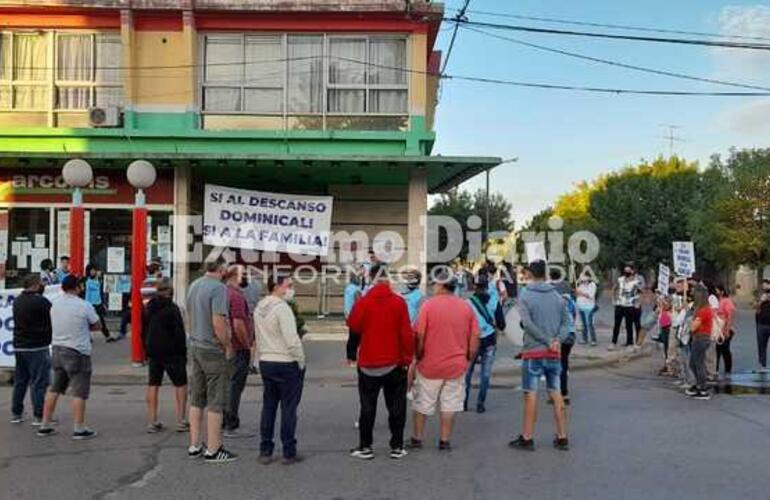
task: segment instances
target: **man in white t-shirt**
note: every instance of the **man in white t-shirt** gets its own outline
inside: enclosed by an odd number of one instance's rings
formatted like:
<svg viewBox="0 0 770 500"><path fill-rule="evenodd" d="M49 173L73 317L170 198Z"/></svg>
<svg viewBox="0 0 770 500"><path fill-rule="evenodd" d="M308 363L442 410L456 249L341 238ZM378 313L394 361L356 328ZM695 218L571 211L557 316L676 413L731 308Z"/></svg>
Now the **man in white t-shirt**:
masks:
<svg viewBox="0 0 770 500"><path fill-rule="evenodd" d="M90 390L92 368L91 359L92 348L91 331L99 330L100 320L93 306L79 297L80 287L78 280L74 275L68 275L63 280L61 286L63 293L52 301L52 306L50 311L52 331L52 360L53 378L45 399L42 424L36 435L43 437L54 435L57 431L50 424L59 396L65 394L69 387L73 400L73 414L74 426L72 438L78 440L94 438L97 432L85 426L85 409Z"/></svg>

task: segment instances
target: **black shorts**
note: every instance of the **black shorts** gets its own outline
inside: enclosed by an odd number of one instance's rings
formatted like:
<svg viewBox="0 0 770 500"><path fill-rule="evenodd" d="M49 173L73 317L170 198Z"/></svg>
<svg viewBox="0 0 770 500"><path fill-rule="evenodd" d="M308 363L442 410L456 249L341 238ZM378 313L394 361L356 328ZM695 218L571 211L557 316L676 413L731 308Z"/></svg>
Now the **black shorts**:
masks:
<svg viewBox="0 0 770 500"><path fill-rule="evenodd" d="M148 365L149 380L148 385L153 386L162 386L164 372L167 374L174 387L181 387L187 385L186 357L182 356L175 357L162 359L150 358Z"/></svg>

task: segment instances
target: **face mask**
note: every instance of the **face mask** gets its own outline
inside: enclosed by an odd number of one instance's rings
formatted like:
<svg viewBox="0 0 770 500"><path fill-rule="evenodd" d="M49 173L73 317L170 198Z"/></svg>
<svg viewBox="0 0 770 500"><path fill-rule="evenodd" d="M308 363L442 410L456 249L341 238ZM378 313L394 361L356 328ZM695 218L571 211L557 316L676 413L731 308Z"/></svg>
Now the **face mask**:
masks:
<svg viewBox="0 0 770 500"><path fill-rule="evenodd" d="M283 296L283 299L288 302L292 301L294 299L295 295L295 290L292 288L288 288L290 289L287 289Z"/></svg>

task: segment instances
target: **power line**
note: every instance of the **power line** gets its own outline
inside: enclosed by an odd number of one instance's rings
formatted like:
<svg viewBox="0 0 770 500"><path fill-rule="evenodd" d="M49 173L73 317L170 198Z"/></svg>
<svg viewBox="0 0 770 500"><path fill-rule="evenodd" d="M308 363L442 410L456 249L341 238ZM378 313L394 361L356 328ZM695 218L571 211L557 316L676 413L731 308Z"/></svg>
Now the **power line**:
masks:
<svg viewBox="0 0 770 500"><path fill-rule="evenodd" d="M729 34L722 34L706 32L646 27L640 26L617 24L581 21L549 17L530 16L508 13L484 11L480 10L469 9L468 12L485 16L515 19L533 21L580 26L584 26L632 31L698 36L716 38L725 38L760 41L770 41L769 37Z"/></svg>
<svg viewBox="0 0 770 500"><path fill-rule="evenodd" d="M545 28L541 28L529 26L513 25L464 20L457 20L453 18L444 18L443 21L472 26L490 28L495 29L547 34L588 37L621 40L690 45L753 50L770 50L770 44L749 43L705 40L686 38L672 38L645 36L625 35Z"/></svg>
<svg viewBox="0 0 770 500"><path fill-rule="evenodd" d="M770 87L766 87L708 78L690 75L664 70L628 64L617 61L599 58L583 54L540 45L509 37L466 26L463 26L463 28L483 35L539 50L597 63L643 72L677 78L708 83L755 90L770 91Z"/></svg>
<svg viewBox="0 0 770 500"><path fill-rule="evenodd" d="M458 12L454 19L459 22L454 26L453 33L451 37L446 56L445 57L440 73L444 74L448 64L458 32L459 26L460 26L459 21L464 20L468 20L465 17L465 13L469 5L470 0L465 0L463 6Z"/></svg>
<svg viewBox="0 0 770 500"><path fill-rule="evenodd" d="M721 97L763 97L770 96L770 92L710 92L663 90L652 90L587 86L555 84L536 82L531 82L461 75L451 75L432 72L365 62L339 56L327 56L332 58L379 68L424 75L447 80L463 81L524 87L557 90L565 90L600 93L620 95L624 94L658 96L698 96Z"/></svg>

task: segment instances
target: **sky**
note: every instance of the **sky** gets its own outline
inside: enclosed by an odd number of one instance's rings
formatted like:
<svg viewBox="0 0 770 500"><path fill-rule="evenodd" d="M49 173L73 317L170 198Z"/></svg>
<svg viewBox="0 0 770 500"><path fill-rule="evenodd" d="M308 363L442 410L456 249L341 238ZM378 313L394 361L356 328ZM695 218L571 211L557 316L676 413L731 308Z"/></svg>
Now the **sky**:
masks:
<svg viewBox="0 0 770 500"><path fill-rule="evenodd" d="M686 159L699 161L704 168L713 154L726 155L731 147L770 147L770 97L661 97L589 94L570 91L544 90L443 80L437 113L435 154L518 158L518 162L502 165L492 172L491 189L501 192L513 203L513 217L518 228L578 182L669 152L666 124L677 125L674 134L684 140L675 143L673 152ZM474 21L596 31L607 30L488 16L474 10L583 21L704 32L767 37L770 44L770 1L660 0L631 1L597 0L471 0L467 17ZM653 75L552 54L460 29L446 72L450 75L478 76L532 82L662 90L738 91L742 89ZM639 66L770 87L770 51L760 51L609 40L504 31L495 32L501 35L555 48ZM435 49L446 51L451 31L445 23ZM485 186L483 174L465 183L462 188L475 189ZM446 0L447 17L454 15L462 0ZM618 33L644 35L627 31Z"/></svg>

